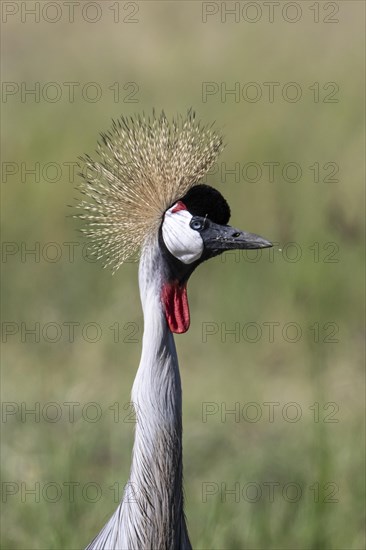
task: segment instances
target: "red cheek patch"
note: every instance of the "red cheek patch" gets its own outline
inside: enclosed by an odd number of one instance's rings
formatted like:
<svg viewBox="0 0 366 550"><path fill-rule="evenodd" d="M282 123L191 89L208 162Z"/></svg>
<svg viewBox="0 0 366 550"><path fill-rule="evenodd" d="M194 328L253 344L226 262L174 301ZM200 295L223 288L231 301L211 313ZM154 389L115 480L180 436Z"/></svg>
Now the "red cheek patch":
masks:
<svg viewBox="0 0 366 550"><path fill-rule="evenodd" d="M190 317L187 294L186 284L180 286L177 280L172 282L165 283L162 289L162 299L165 309L166 319L170 330L174 333L183 333L188 330L190 323Z"/></svg>
<svg viewBox="0 0 366 550"><path fill-rule="evenodd" d="M171 212L174 213L176 213L182 210L187 210L187 209L185 205L182 201L178 201L176 204L176 205Z"/></svg>

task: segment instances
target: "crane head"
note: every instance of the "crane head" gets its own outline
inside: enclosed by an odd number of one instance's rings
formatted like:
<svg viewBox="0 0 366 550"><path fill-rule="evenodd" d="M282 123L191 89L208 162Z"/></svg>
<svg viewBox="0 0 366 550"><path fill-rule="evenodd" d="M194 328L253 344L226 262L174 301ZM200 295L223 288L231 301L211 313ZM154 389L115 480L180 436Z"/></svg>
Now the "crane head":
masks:
<svg viewBox="0 0 366 550"><path fill-rule="evenodd" d="M187 297L186 286L189 276L200 263L222 253L227 250L242 249L258 249L272 247L272 243L256 234L240 230L229 225L230 211L229 205L221 194L215 189L207 185L198 185L193 187L179 200L166 211L161 226L159 234L159 242L165 258L166 272L162 295L167 320L170 330L177 333L187 332L189 325L189 311Z"/></svg>
<svg viewBox="0 0 366 550"><path fill-rule="evenodd" d="M83 234L91 240L91 249L98 259L104 260L104 266L117 270L121 264L153 246L158 246L163 259L164 273L161 298L170 331L179 333L184 332L189 328L189 314L186 289L187 280L196 267L202 262L227 250L272 247L270 242L259 236L229 226L230 209L226 201L218 191L207 185L199 184L213 166L223 148L223 137L210 125L204 126L197 120L193 111L189 110L186 117L178 116L169 121L164 112L157 116L154 111L150 116L121 117L113 122L110 130L102 133L97 150L97 160L87 155L80 157L81 182L78 187L81 200L76 206L80 213L74 216L84 221Z"/></svg>

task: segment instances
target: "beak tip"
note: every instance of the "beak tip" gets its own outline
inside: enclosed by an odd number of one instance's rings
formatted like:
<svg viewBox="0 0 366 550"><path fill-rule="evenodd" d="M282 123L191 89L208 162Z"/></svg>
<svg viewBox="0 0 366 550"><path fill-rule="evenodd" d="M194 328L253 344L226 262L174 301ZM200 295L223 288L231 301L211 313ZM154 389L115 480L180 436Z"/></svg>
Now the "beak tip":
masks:
<svg viewBox="0 0 366 550"><path fill-rule="evenodd" d="M268 248L273 247L273 244L271 242L264 239L262 239L261 248Z"/></svg>

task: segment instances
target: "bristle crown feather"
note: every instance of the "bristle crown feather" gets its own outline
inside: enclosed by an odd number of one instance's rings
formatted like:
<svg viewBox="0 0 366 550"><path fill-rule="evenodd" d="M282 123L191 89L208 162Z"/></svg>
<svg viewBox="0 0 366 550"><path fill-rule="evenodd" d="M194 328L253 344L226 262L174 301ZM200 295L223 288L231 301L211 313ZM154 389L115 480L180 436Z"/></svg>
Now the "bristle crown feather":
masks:
<svg viewBox="0 0 366 550"><path fill-rule="evenodd" d="M196 120L194 111L190 110L185 118L179 116L169 122L164 112L157 117L154 113L146 119L145 115L113 120L111 129L101 134L101 142L98 142L97 154L99 159L95 161L88 155L81 156L82 168L82 180L78 188L83 197L76 207L82 211L75 216L84 221L83 233L91 240L96 256L115 271L124 262L137 255L146 241L158 231L165 211L184 195L204 177L215 162L223 147L222 137L210 126L202 126Z"/></svg>

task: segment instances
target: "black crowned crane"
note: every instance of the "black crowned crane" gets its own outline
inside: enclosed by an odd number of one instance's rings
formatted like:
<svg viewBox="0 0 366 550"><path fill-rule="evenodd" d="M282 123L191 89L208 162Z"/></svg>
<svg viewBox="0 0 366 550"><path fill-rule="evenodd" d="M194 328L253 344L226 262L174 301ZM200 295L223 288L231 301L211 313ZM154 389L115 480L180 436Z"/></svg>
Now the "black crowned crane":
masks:
<svg viewBox="0 0 366 550"><path fill-rule="evenodd" d="M85 221L84 232L93 242L98 255L106 265L116 269L127 259L140 252L139 285L144 317L144 328L141 360L132 389L132 401L136 409L137 419L130 477L121 502L112 517L88 546L88 550L116 549L121 550L185 550L191 548L183 508L182 467L182 394L179 368L173 334L188 331L190 320L186 286L190 275L201 263L230 249L253 249L271 247L271 243L259 236L229 226L230 208L220 193L211 187L199 183L216 160L222 148L222 139L211 127L202 127L190 110L187 116L169 122L164 114L150 117L122 118L114 122L110 131L102 135L97 151L99 158L96 162L88 156L83 157L83 178L80 188L83 198L78 205L82 212L77 216Z"/></svg>

